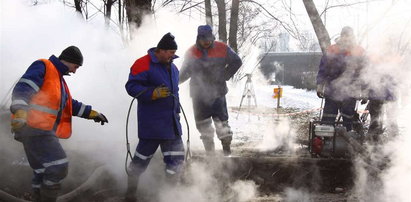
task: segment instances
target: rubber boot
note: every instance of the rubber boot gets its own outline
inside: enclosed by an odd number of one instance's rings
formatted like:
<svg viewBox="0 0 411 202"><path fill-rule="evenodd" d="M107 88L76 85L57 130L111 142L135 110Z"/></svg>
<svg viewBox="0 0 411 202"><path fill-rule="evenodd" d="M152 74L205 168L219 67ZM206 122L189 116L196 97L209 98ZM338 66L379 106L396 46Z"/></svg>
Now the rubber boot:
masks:
<svg viewBox="0 0 411 202"><path fill-rule="evenodd" d="M179 175L178 173L172 174L166 172L165 176L165 180L166 184L173 186L177 185L179 182Z"/></svg>
<svg viewBox="0 0 411 202"><path fill-rule="evenodd" d="M127 189L125 197L125 201L128 202L137 202L137 195L138 181L138 177L134 176L128 176L127 183Z"/></svg>
<svg viewBox="0 0 411 202"><path fill-rule="evenodd" d="M227 137L223 139L221 139L221 141L223 150L224 156L228 156L231 155L231 146L230 148L232 137Z"/></svg>
<svg viewBox="0 0 411 202"><path fill-rule="evenodd" d="M41 202L41 198L40 189L38 188L34 188L32 191L31 201L36 202Z"/></svg>
<svg viewBox="0 0 411 202"><path fill-rule="evenodd" d="M60 189L56 187L47 187L43 188L43 186L40 190L41 200L39 201L44 202L56 202Z"/></svg>
<svg viewBox="0 0 411 202"><path fill-rule="evenodd" d="M203 144L207 155L214 155L215 151L215 145L213 140L211 139L212 140L208 139L202 139Z"/></svg>

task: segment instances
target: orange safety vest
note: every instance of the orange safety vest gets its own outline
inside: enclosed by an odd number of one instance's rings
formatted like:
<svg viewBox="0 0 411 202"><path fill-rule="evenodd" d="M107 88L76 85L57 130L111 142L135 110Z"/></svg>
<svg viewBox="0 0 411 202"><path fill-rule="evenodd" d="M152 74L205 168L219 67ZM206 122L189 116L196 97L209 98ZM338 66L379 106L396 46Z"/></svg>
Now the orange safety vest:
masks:
<svg viewBox="0 0 411 202"><path fill-rule="evenodd" d="M64 80L61 80L59 72L52 62L46 59L39 59L44 63L46 68L43 85L40 89L31 99L27 117L27 123L30 127L43 130L49 131L53 130L53 127L58 117L58 113L61 111L60 119L55 132L56 136L59 138L67 139L71 136L72 128L71 122L72 114L72 98L69 91L68 87ZM64 87L67 96L68 94L64 109L61 109L62 93L61 87L63 83Z"/></svg>
<svg viewBox="0 0 411 202"><path fill-rule="evenodd" d="M338 54L342 53L346 55L347 56L352 56L359 57L364 55L365 50L361 47L357 45L352 48L351 50L344 52L343 52L337 44L334 44L328 47L330 48L327 49L327 53L332 54Z"/></svg>

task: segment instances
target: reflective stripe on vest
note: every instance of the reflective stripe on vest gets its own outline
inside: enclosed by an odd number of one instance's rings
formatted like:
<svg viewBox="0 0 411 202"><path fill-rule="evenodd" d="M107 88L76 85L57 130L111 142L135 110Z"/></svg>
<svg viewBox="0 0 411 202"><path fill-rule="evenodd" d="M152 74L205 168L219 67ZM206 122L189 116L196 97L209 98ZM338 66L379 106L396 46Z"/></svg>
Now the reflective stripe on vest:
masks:
<svg viewBox="0 0 411 202"><path fill-rule="evenodd" d="M30 106L27 119L27 123L30 127L48 131L55 129L56 136L60 138L69 138L71 134L72 101L71 95L65 82L61 82L61 78L59 72L52 62L45 59L40 59L45 65L46 69L43 84L39 90L32 98L29 104ZM67 94L67 98L64 109L61 109L62 91L62 84L64 85L65 91ZM54 128L59 114L60 111L60 119L56 129Z"/></svg>

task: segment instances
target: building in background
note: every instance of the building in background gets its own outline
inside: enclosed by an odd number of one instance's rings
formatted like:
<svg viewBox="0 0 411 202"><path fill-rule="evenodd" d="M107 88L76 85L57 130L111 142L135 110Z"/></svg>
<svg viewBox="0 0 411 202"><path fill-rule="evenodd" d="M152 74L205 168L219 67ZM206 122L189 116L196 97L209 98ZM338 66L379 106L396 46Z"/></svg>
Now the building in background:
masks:
<svg viewBox="0 0 411 202"><path fill-rule="evenodd" d="M322 54L321 52L270 52L262 54L263 59L261 60L260 67L262 72L267 79L272 79L273 84L277 84L290 85L299 88L307 89L311 90L315 88L315 80Z"/></svg>
<svg viewBox="0 0 411 202"><path fill-rule="evenodd" d="M278 50L276 51L281 52L290 52L289 44L290 40L290 37L288 33L284 32L283 32L279 34L279 39L278 37L279 43Z"/></svg>

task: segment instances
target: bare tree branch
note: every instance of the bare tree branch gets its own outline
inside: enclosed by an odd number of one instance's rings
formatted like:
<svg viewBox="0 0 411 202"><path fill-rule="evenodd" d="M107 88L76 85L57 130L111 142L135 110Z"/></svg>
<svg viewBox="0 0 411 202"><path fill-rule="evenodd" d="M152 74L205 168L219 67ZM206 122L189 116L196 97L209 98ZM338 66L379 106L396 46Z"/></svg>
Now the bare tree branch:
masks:
<svg viewBox="0 0 411 202"><path fill-rule="evenodd" d="M341 4L329 6L326 6L324 10L320 13L320 17L321 16L326 12L331 9L335 8L346 7L350 7L354 5L366 3L369 1L359 1L361 2L349 3L345 4ZM327 4L328 5L328 1Z"/></svg>
<svg viewBox="0 0 411 202"><path fill-rule="evenodd" d="M294 38L297 38L296 34L294 32L290 26L291 25L289 25L283 21L276 17L267 10L264 6L257 2L253 0L243 0L243 2L249 2L254 4L258 6L264 10L266 14L267 14L272 18L278 22L279 22L282 27Z"/></svg>
<svg viewBox="0 0 411 202"><path fill-rule="evenodd" d="M184 6L181 8L179 12L181 13L187 10L197 7L197 6L202 4L203 3L205 2L199 2L186 8L184 8Z"/></svg>

